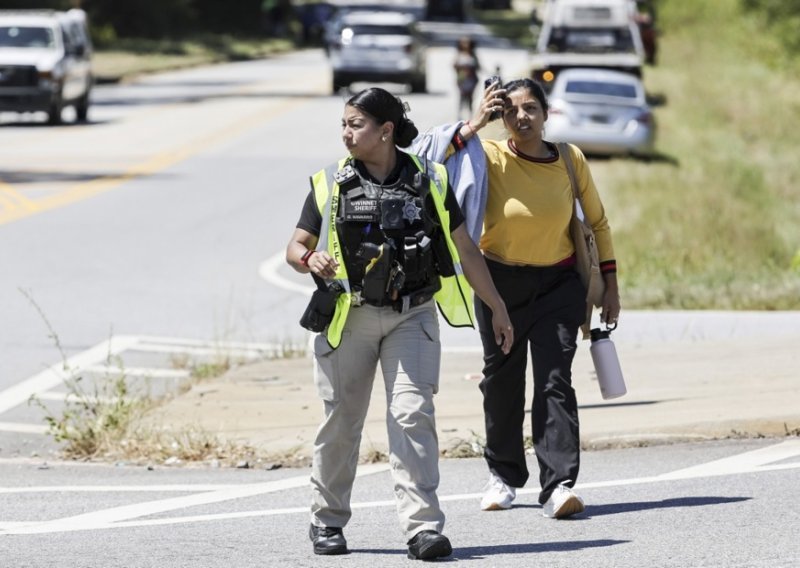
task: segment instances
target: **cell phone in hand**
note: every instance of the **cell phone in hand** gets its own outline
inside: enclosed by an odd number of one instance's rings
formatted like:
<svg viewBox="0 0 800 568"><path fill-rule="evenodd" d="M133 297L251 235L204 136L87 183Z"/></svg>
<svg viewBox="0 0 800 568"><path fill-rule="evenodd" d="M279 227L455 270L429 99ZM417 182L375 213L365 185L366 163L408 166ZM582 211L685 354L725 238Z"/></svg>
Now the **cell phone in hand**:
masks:
<svg viewBox="0 0 800 568"><path fill-rule="evenodd" d="M497 75L493 75L485 80L484 85L485 89L492 85L492 84L497 83L499 87L502 87L502 79ZM491 113L489 117L489 121L493 121L499 119L502 115L502 110L498 110Z"/></svg>

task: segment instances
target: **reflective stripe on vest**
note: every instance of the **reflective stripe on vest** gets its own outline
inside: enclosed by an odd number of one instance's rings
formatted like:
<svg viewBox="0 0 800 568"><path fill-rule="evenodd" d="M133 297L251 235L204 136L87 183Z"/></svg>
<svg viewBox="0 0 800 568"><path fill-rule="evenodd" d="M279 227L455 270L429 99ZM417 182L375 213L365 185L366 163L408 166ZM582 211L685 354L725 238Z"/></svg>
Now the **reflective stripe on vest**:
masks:
<svg viewBox="0 0 800 568"><path fill-rule="evenodd" d="M352 294L339 238L336 228L336 219L339 203L339 187L333 176L345 165L348 157L312 175L311 181L315 194L315 200L322 217L322 222L316 250L326 250L339 265L334 280L340 284L345 292L339 296L333 318L325 333L328 343L334 348L339 346L345 324L351 305ZM430 191L455 270L455 275L450 277L440 277L441 288L434 296L440 311L449 325L456 327L474 327L474 319L472 309L472 291L464 275L459 254L450 234L450 218L444 204L447 187L447 171L442 164L428 162L426 169L415 155L409 155L419 171L425 170L430 179Z"/></svg>
<svg viewBox="0 0 800 568"><path fill-rule="evenodd" d="M464 274L458 251L452 239L451 234L449 213L445 206L445 201L448 184L448 178L447 171L444 165L433 162L426 162L428 167L426 173L430 179L431 193L455 271L455 275L448 277L440 277L441 288L434 296L440 311L448 324L454 327L474 327L474 319L472 309L472 293L471 288ZM409 155L420 171L425 169L416 155Z"/></svg>

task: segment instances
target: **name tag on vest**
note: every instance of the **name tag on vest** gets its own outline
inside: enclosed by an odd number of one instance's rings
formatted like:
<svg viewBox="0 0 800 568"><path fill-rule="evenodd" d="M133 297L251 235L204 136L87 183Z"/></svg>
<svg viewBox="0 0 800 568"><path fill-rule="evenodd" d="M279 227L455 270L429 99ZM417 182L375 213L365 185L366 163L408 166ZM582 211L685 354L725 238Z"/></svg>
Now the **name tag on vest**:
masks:
<svg viewBox="0 0 800 568"><path fill-rule="evenodd" d="M367 222L376 222L380 220L380 212L379 201L375 199L360 199L356 200L348 199L344 199L344 221Z"/></svg>

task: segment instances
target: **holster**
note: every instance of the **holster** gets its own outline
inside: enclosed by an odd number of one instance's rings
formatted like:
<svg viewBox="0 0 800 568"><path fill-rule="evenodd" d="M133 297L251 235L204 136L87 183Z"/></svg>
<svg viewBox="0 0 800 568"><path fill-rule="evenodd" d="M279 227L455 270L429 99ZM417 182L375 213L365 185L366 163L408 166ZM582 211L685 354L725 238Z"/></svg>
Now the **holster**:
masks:
<svg viewBox="0 0 800 568"><path fill-rule="evenodd" d="M311 299L299 322L301 326L313 332L323 332L328 325L332 321L336 306L338 296L341 294L341 290L338 286L334 287L329 286L322 280L315 276L318 287L312 294Z"/></svg>

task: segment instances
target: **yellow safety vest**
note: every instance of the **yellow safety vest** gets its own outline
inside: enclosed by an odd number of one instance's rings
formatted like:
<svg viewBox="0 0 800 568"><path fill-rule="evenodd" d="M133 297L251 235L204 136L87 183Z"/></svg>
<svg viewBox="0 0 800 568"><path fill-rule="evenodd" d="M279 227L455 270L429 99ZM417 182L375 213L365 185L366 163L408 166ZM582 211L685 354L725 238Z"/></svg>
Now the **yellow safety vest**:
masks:
<svg viewBox="0 0 800 568"><path fill-rule="evenodd" d="M352 302L352 294L339 237L336 230L336 221L339 204L339 186L333 177L345 164L349 158L344 158L338 162L314 174L311 178L316 204L322 216L322 223L316 250L326 250L339 265L333 280L339 284L345 292L338 297L333 318L325 332L328 343L335 349L340 345L342 333ZM441 288L434 296L440 311L448 324L454 327L474 327L474 318L472 308L472 293L471 288L463 272L459 254L450 234L450 219L444 203L447 189L447 171L443 165L428 161L427 174L430 180L430 192L456 273L448 277L440 276ZM408 154L420 172L426 169L417 156Z"/></svg>

